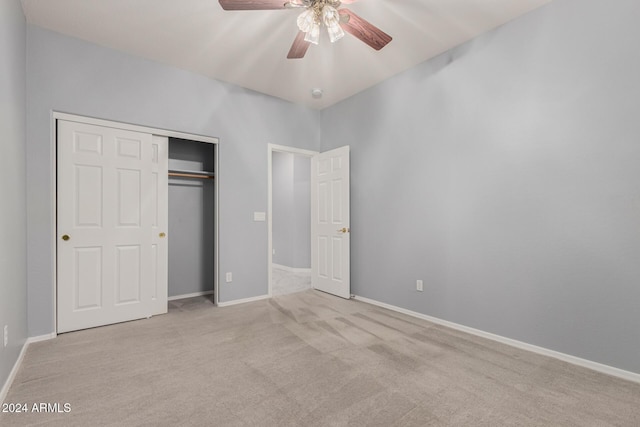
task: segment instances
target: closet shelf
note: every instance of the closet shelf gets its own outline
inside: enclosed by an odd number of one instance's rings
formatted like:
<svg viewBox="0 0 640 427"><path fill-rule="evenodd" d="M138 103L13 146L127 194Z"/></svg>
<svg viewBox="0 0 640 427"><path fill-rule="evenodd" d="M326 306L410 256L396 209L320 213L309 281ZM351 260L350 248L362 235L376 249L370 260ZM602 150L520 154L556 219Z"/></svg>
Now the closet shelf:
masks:
<svg viewBox="0 0 640 427"><path fill-rule="evenodd" d="M215 179L215 172L200 171L180 170L169 170L167 174L171 177L196 178L201 179Z"/></svg>

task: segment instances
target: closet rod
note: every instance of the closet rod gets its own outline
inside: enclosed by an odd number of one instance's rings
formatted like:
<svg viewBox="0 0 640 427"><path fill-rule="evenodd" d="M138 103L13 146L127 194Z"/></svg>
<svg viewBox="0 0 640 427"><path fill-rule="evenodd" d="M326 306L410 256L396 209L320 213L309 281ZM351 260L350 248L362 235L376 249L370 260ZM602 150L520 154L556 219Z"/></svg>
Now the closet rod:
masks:
<svg viewBox="0 0 640 427"><path fill-rule="evenodd" d="M210 172L198 171L189 171L173 170L169 170L167 174L171 177L183 177L187 178L210 179L215 179L215 174Z"/></svg>

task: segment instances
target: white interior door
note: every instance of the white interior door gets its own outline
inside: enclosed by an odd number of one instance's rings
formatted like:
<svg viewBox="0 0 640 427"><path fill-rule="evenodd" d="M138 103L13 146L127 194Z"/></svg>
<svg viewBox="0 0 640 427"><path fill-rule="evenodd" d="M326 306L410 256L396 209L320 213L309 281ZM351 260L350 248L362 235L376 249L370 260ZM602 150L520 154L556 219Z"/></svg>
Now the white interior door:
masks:
<svg viewBox="0 0 640 427"><path fill-rule="evenodd" d="M349 145L317 155L312 158L311 195L311 243L312 283L314 288L326 292L345 298L350 298L350 262L349 159Z"/></svg>
<svg viewBox="0 0 640 427"><path fill-rule="evenodd" d="M65 332L147 317L167 312L167 263L168 139L164 137L113 128L58 120L57 208L57 332Z"/></svg>

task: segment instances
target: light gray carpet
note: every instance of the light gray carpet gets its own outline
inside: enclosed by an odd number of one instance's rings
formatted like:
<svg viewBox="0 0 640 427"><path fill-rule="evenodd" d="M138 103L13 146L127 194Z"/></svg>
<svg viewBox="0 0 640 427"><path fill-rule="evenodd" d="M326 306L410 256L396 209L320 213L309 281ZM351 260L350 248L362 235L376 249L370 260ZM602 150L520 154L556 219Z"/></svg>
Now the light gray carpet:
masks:
<svg viewBox="0 0 640 427"><path fill-rule="evenodd" d="M0 425L115 426L544 426L640 426L640 385L492 342L363 303L343 300L313 290L237 306L215 309L204 297L173 303L169 314L149 319L66 334L52 340L31 345L5 402L70 403L71 413L0 414Z"/></svg>
<svg viewBox="0 0 640 427"><path fill-rule="evenodd" d="M296 273L282 269L274 265L272 269L272 296L280 296L292 293L300 292L308 290L312 288L311 277L311 272L300 272Z"/></svg>

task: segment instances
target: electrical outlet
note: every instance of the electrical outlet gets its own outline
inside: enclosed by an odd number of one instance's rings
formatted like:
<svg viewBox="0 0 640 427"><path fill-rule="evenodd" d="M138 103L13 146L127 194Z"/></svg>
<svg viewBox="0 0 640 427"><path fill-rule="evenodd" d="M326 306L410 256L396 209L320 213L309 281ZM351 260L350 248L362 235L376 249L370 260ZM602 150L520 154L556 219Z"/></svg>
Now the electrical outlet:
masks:
<svg viewBox="0 0 640 427"><path fill-rule="evenodd" d="M9 333L9 329L8 325L5 325L3 331L3 340L4 346L5 348L8 344Z"/></svg>
<svg viewBox="0 0 640 427"><path fill-rule="evenodd" d="M416 290L422 292L423 290L423 281L421 280L417 280L416 283Z"/></svg>
<svg viewBox="0 0 640 427"><path fill-rule="evenodd" d="M226 275L226 282L228 283L232 282L232 272L227 272Z"/></svg>

